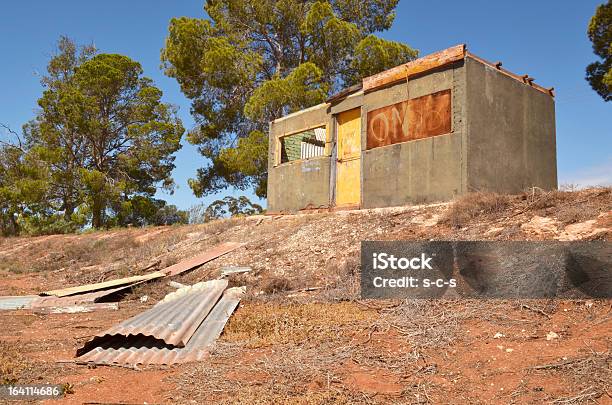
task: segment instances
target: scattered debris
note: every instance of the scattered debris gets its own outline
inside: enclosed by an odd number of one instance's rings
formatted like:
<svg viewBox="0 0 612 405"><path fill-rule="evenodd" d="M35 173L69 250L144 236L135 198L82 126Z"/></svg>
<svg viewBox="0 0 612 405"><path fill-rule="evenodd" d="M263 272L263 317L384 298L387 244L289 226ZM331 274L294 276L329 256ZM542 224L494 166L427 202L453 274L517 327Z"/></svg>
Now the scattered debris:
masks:
<svg viewBox="0 0 612 405"><path fill-rule="evenodd" d="M127 341L142 340L147 340L158 347L184 347L200 324L212 309L228 285L227 280L214 280L196 284L190 287L178 290L169 294L152 308L116 325L108 330L96 336L77 351L78 355L85 353L94 347L115 342L119 339L123 339Z"/></svg>
<svg viewBox="0 0 612 405"><path fill-rule="evenodd" d="M499 339L505 337L505 335L499 332L498 332L492 337L495 339Z"/></svg>
<svg viewBox="0 0 612 405"><path fill-rule="evenodd" d="M130 277L112 280L100 283L89 284L62 289L47 291L40 295L52 295L57 297L61 297L78 294L100 290L105 290L110 288L124 285L129 286L137 282L151 280L157 278L164 277L167 273L159 272L155 272L139 276L132 276Z"/></svg>
<svg viewBox="0 0 612 405"><path fill-rule="evenodd" d="M167 283L169 286L178 289L188 287L188 285L184 284L175 281L171 281Z"/></svg>
<svg viewBox="0 0 612 405"><path fill-rule="evenodd" d="M173 364L201 360L208 352L208 347L219 337L229 318L237 306L245 291L245 287L234 287L223 292L227 285L226 280L214 280L196 284L169 294L154 307L120 324L89 342L77 352L79 362L99 364ZM200 305L203 301L207 305ZM194 309L193 303L197 304ZM223 294L219 293L219 288Z"/></svg>
<svg viewBox="0 0 612 405"><path fill-rule="evenodd" d="M560 338L558 337L560 336L556 333L552 331L549 331L546 336L546 340L549 341Z"/></svg>
<svg viewBox="0 0 612 405"><path fill-rule="evenodd" d="M98 303L84 304L68 306L47 306L37 307L33 308L33 312L39 314L62 314L81 313L85 313L92 312L100 310L119 310L119 305L115 302L111 302L109 303Z"/></svg>
<svg viewBox="0 0 612 405"><path fill-rule="evenodd" d="M201 254L163 269L162 272L167 276L174 276L202 265L203 264L232 251L244 245L243 243L233 242L225 242Z"/></svg>
<svg viewBox="0 0 612 405"><path fill-rule="evenodd" d="M26 296L4 296L0 297L0 310L8 310L27 309L31 307L32 302L36 300L39 296L31 295Z"/></svg>
<svg viewBox="0 0 612 405"><path fill-rule="evenodd" d="M148 295L144 295L140 297L140 302L142 303L146 303L148 301L149 297Z"/></svg>
<svg viewBox="0 0 612 405"><path fill-rule="evenodd" d="M230 275L237 274L246 273L252 271L252 268L247 266L226 266L221 268L221 278L226 277Z"/></svg>

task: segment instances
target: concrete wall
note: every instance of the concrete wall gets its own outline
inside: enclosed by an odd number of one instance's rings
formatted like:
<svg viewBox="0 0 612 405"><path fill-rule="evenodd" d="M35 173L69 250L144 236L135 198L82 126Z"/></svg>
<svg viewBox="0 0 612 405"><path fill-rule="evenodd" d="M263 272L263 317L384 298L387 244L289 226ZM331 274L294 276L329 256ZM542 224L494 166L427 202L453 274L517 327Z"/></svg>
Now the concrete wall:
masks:
<svg viewBox="0 0 612 405"><path fill-rule="evenodd" d="M534 186L549 190L557 187L554 98L501 73L495 69L468 57L466 63L467 85L466 89L467 111L467 143L468 191L493 191L501 193L517 193Z"/></svg>
<svg viewBox="0 0 612 405"><path fill-rule="evenodd" d="M362 207L369 208L448 200L465 191L465 175L466 171L464 155L465 144L464 140L465 70L461 62L410 80L408 84L400 83L393 86L365 94L362 110ZM452 102L452 133L366 150L367 124L366 119L368 111L451 88Z"/></svg>
<svg viewBox="0 0 612 405"><path fill-rule="evenodd" d="M269 140L267 193L268 197L268 210L274 212L279 211L294 212L307 207L328 207L330 203L330 177L331 159L327 157L320 157L290 162L278 165L276 160L277 150L280 146L278 139L281 136L305 130L320 125L329 125L331 117L328 113L329 106L325 103L295 114L290 115L274 121L270 125Z"/></svg>
<svg viewBox="0 0 612 405"><path fill-rule="evenodd" d="M286 163L276 167L269 171L268 180L268 210L274 212L284 211L293 212L306 208L329 207L329 181L331 162L330 157L318 157L311 159Z"/></svg>

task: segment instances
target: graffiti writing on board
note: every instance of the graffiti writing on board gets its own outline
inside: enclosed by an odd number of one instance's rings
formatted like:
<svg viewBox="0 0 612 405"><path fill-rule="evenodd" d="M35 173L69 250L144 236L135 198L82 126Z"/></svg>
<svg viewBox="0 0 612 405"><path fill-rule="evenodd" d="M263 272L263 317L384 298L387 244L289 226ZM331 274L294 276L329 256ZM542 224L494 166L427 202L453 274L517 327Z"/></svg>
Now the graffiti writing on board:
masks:
<svg viewBox="0 0 612 405"><path fill-rule="evenodd" d="M367 117L367 149L444 134L451 132L451 97L450 90L446 90L398 103L368 112Z"/></svg>

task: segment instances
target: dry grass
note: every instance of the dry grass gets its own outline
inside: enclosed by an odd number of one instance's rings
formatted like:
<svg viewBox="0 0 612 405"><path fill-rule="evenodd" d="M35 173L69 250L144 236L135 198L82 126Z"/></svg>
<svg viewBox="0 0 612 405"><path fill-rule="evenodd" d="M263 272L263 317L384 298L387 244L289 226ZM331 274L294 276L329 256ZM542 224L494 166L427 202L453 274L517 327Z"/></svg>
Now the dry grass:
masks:
<svg viewBox="0 0 612 405"><path fill-rule="evenodd" d="M17 349L17 345L8 342L0 341L0 384L14 384L18 382L22 382L26 371L32 367L30 363Z"/></svg>
<svg viewBox="0 0 612 405"><path fill-rule="evenodd" d="M248 308L241 308L233 315L225 329L222 339L227 342L244 342L250 347L263 347L275 344L302 343L308 340L323 340L343 334L347 326L358 326L373 322L376 316L375 312L350 302L333 303L310 303L302 305L293 304L287 305L251 303L244 304Z"/></svg>
<svg viewBox="0 0 612 405"><path fill-rule="evenodd" d="M27 357L23 353L28 349L19 344L0 340L0 384L24 384L39 383L49 381L58 376L58 371L55 365L40 362L36 362Z"/></svg>
<svg viewBox="0 0 612 405"><path fill-rule="evenodd" d="M464 226L470 221L480 216L500 213L509 207L511 200L510 196L493 193L479 192L467 194L455 200L441 219L441 223L445 223L455 228L459 228Z"/></svg>
<svg viewBox="0 0 612 405"><path fill-rule="evenodd" d="M531 368L531 370L540 373L552 373L558 376L563 375L568 381L568 385L573 387L576 394L569 396L555 399L552 403L557 404L575 404L591 402L604 395L609 395L612 388L612 355L609 351L605 352L597 352L591 351L586 355L565 360L557 363L545 364Z"/></svg>
<svg viewBox="0 0 612 405"><path fill-rule="evenodd" d="M273 276L265 281L262 286L262 290L267 294L272 294L291 290L292 286L290 280L284 277L277 276Z"/></svg>

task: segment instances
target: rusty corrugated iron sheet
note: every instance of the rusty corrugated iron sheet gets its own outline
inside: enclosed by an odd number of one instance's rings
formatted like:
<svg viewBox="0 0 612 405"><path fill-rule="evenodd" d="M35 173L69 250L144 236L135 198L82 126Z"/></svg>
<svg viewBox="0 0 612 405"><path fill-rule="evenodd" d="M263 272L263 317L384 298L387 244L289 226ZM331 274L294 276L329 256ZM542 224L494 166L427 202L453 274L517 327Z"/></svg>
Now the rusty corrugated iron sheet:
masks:
<svg viewBox="0 0 612 405"><path fill-rule="evenodd" d="M433 136L451 133L451 90L442 91L416 98L409 101L408 106L408 132L411 139L418 139Z"/></svg>
<svg viewBox="0 0 612 405"><path fill-rule="evenodd" d="M39 297L35 295L28 295L26 296L0 296L0 310L8 310L27 309L31 308L31 304Z"/></svg>
<svg viewBox="0 0 612 405"><path fill-rule="evenodd" d="M97 346L124 340L130 340L136 337L140 337L156 343L162 347L184 347L198 327L215 305L228 284L227 280L212 280L177 290L170 294L152 308L114 326L108 330L96 336L76 352L79 356Z"/></svg>
<svg viewBox="0 0 612 405"><path fill-rule="evenodd" d="M244 287L235 287L225 291L223 295L184 347L174 347L160 344L142 335L129 340L107 342L81 355L77 360L95 364L162 364L166 365L198 361L202 359L208 352L208 348L220 335L229 318L238 305L245 291Z"/></svg>
<svg viewBox="0 0 612 405"><path fill-rule="evenodd" d="M367 92L378 88L387 86L402 80L404 80L432 69L440 67L464 58L466 50L465 44L461 44L456 46L437 52L425 56L396 67L387 70L363 79L363 90Z"/></svg>
<svg viewBox="0 0 612 405"><path fill-rule="evenodd" d="M163 269L161 272L168 276L173 276L192 269L232 251L244 245L243 243L233 242L225 242L201 254Z"/></svg>
<svg viewBox="0 0 612 405"><path fill-rule="evenodd" d="M451 90L446 90L408 100L367 112L367 122L368 120L366 147L368 149L439 135L451 133Z"/></svg>
<svg viewBox="0 0 612 405"><path fill-rule="evenodd" d="M366 148L370 149L402 142L410 140L408 128L408 101L402 101L402 102L370 111L367 114L367 135Z"/></svg>
<svg viewBox="0 0 612 405"><path fill-rule="evenodd" d="M52 295L58 297L63 297L71 295L80 294L94 291L110 289L114 287L131 285L138 282L151 280L157 278L164 277L166 274L162 272L154 272L143 275L111 280L104 282L71 287L43 292L41 295Z"/></svg>

